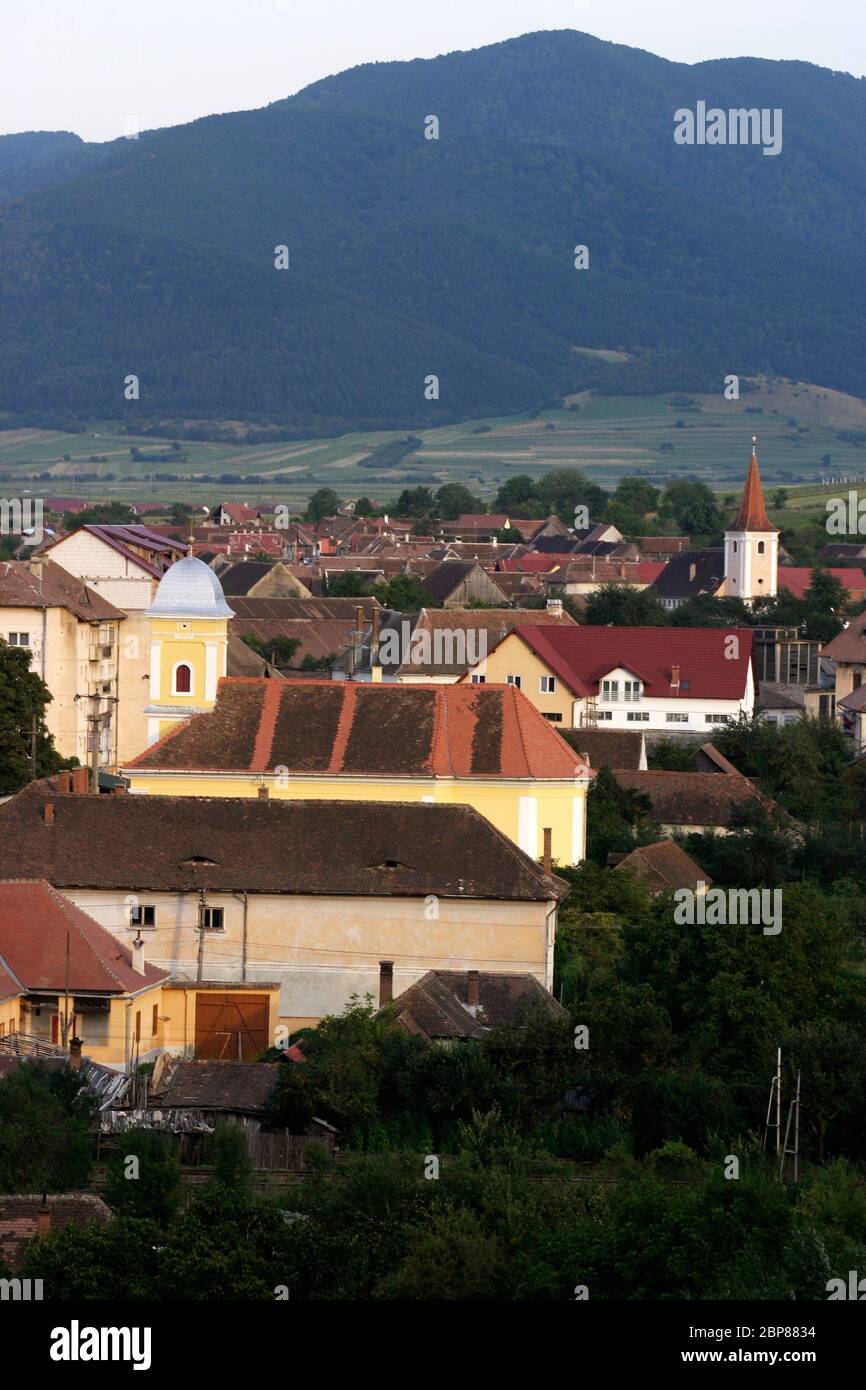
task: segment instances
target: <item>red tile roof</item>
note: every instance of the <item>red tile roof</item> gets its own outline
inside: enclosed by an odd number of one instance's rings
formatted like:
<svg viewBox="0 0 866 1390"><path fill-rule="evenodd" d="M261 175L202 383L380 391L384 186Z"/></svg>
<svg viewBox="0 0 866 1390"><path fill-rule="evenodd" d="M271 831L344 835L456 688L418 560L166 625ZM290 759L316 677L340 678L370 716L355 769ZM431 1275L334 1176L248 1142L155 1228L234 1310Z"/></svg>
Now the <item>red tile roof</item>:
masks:
<svg viewBox="0 0 866 1390"><path fill-rule="evenodd" d="M99 924L42 879L0 880L0 965L27 990L64 990L119 994L137 991L168 978L167 972L145 963L145 974L133 970L129 951Z"/></svg>
<svg viewBox="0 0 866 1390"><path fill-rule="evenodd" d="M810 587L814 571L809 567L779 566L778 571L778 587L787 591L797 598L802 598ZM866 592L866 574L861 568L830 568L826 572L835 577L852 596L858 596Z"/></svg>
<svg viewBox="0 0 866 1390"><path fill-rule="evenodd" d="M593 774L521 692L513 687L492 685L355 683L350 681L278 681L224 678L220 681L214 710L191 718L132 761L129 768L178 769L265 772L281 766L294 773L335 776L543 779L558 780Z"/></svg>
<svg viewBox="0 0 866 1390"><path fill-rule="evenodd" d="M746 479L738 513L734 521L728 530L738 532L775 532L779 529L771 524L767 514L756 453L753 451L749 461Z"/></svg>
<svg viewBox="0 0 866 1390"><path fill-rule="evenodd" d="M615 668L626 668L643 681L646 696L654 698L671 696L674 665L679 667L680 697L686 699L740 700L745 694L753 643L753 632L738 628L739 652L735 660L727 655L730 632L724 628L598 627L590 626L559 627L521 626L516 633L578 696L597 695L600 680Z"/></svg>

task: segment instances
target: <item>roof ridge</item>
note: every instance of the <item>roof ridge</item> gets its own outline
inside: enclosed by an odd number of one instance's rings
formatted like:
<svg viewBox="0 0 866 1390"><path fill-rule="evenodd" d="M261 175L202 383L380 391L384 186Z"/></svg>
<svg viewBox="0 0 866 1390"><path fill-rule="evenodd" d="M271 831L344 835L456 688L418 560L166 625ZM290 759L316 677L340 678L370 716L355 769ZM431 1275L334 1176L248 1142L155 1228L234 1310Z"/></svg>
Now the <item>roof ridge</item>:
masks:
<svg viewBox="0 0 866 1390"><path fill-rule="evenodd" d="M259 722L250 762L250 771L263 772L270 766L277 721L280 710L283 688L283 684L278 681L270 680L265 688L259 714Z"/></svg>
<svg viewBox="0 0 866 1390"><path fill-rule="evenodd" d="M331 751L331 756L326 775L339 773L342 769L355 716L357 687L353 680L343 682L343 697Z"/></svg>

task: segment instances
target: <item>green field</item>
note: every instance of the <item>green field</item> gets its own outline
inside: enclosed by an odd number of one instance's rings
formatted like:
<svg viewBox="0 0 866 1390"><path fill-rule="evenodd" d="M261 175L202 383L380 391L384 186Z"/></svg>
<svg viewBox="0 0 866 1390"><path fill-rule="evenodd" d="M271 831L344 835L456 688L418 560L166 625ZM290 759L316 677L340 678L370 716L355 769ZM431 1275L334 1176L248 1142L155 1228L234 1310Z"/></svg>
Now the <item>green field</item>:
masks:
<svg viewBox="0 0 866 1390"><path fill-rule="evenodd" d="M111 422L93 423L83 435L33 429L0 431L0 472L35 489L30 475L49 474L40 484L47 494L121 500L210 502L232 500L281 502L299 509L314 488L329 485L346 498L368 495L381 504L393 500L405 485L460 481L488 502L502 482L517 473L539 474L554 467L576 466L604 487L613 487L620 477L638 472L658 483L681 476L701 480L720 493L734 492L744 475L753 433L757 435L764 483L797 489L790 502L812 510L821 503L821 475L866 474L866 403L813 385L759 381L757 388L737 401L698 395L677 403L670 397L576 397L573 408L547 411L534 418L519 416L471 421L417 433L424 445L388 473L364 468L358 463L376 445L403 437L406 432L355 433L332 439L248 445L181 441L184 462L171 456L169 435L163 440L125 435ZM203 483L194 479L201 474L261 475L261 483ZM157 471L193 475L193 481L157 482L147 477ZM131 447L165 456L161 462L134 460ZM839 430L863 432L862 444L839 440ZM82 473L98 473L98 479L82 481ZM829 468L820 461L829 454Z"/></svg>

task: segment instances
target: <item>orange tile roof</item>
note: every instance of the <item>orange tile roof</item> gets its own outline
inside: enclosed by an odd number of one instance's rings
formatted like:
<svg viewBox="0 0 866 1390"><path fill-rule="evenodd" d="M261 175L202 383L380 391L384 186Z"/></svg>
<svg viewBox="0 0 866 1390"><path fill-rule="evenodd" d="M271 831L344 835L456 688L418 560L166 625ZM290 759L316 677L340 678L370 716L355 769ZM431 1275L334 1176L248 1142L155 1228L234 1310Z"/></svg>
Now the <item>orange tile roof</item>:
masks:
<svg viewBox="0 0 866 1390"><path fill-rule="evenodd" d="M270 772L279 766L300 775L379 777L439 777L561 780L595 776L581 757L567 744L519 690L510 686L419 683L411 685L321 680L270 680L240 677L220 680L215 709L186 721L128 764L131 769Z"/></svg>

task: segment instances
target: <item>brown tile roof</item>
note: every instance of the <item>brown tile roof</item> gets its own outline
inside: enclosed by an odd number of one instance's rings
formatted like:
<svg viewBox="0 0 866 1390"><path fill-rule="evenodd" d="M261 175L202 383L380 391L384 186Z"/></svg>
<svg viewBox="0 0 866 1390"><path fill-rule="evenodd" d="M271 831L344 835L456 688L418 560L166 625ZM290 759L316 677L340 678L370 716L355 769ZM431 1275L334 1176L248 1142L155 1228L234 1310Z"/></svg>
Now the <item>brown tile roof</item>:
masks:
<svg viewBox="0 0 866 1390"><path fill-rule="evenodd" d="M654 892L684 888L695 890L697 884L702 881L708 888L713 882L701 868L674 840L662 840L656 844L638 847L619 862L615 867L615 871L624 870L630 871Z"/></svg>
<svg viewBox="0 0 866 1390"><path fill-rule="evenodd" d="M740 775L723 775L707 772L685 772L660 770L630 771L613 769L618 784L650 797L652 819L662 825L689 825L728 826L734 807L742 806L755 799L762 801L768 808L774 808L776 803L762 795L752 782Z"/></svg>
<svg viewBox="0 0 866 1390"><path fill-rule="evenodd" d="M281 1063L243 1063L213 1060L209 1061L179 1061L167 1072L158 1092L153 1092L154 1101L162 1107L176 1109L187 1108L248 1113L263 1113L281 1075Z"/></svg>
<svg viewBox="0 0 866 1390"><path fill-rule="evenodd" d="M638 771L641 766L644 742L643 732L582 728L569 730L563 733L570 745L587 757L592 768L606 767Z"/></svg>
<svg viewBox="0 0 866 1390"><path fill-rule="evenodd" d="M0 561L0 607L15 607L44 609L56 607L64 608L82 621L91 622L122 620L127 615L51 560L44 559L37 561Z"/></svg>
<svg viewBox="0 0 866 1390"><path fill-rule="evenodd" d="M822 655L843 663L866 663L866 611L851 619L846 628L824 646Z"/></svg>
<svg viewBox="0 0 866 1390"><path fill-rule="evenodd" d="M58 777L29 784L0 808L0 876L6 878L43 877L61 888L83 887L130 891L192 892L203 886L212 891L315 895L477 898L544 902L567 891L561 880L550 876L470 806L452 804L184 797L62 794ZM42 810L49 799L54 805L53 823L45 824Z"/></svg>
<svg viewBox="0 0 866 1390"><path fill-rule="evenodd" d="M469 1006L469 971L431 970L393 1001L397 1020L406 1031L434 1039L444 1038L479 1039L493 1027L519 1024L528 1013L540 1008L553 1017L563 1017L565 1011L533 975L477 972L479 1004Z"/></svg>
<svg viewBox="0 0 866 1390"><path fill-rule="evenodd" d="M175 769L267 772L283 766L290 772L335 776L405 777L574 779L585 765L518 689L496 685L359 683L348 681L298 681L290 678L281 681L221 679L214 710L192 718L134 759L129 769Z"/></svg>
<svg viewBox="0 0 866 1390"><path fill-rule="evenodd" d="M779 530L770 523L766 510L757 457L754 449L748 464L746 479L738 512L734 522L726 529L730 531L761 532L775 532Z"/></svg>
<svg viewBox="0 0 866 1390"><path fill-rule="evenodd" d="M166 979L168 973L146 963L144 975L132 969L131 953L107 930L40 878L0 882L0 965L28 991L63 989L66 983L73 991L117 994L137 991Z"/></svg>
<svg viewBox="0 0 866 1390"><path fill-rule="evenodd" d="M42 1195L0 1195L0 1263L6 1263L15 1274L22 1266L27 1245L37 1236L38 1214L43 1204ZM83 1227L93 1222L106 1225L111 1219L111 1210L99 1196L89 1193L49 1194L46 1199L52 1232L61 1230L68 1225Z"/></svg>

